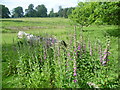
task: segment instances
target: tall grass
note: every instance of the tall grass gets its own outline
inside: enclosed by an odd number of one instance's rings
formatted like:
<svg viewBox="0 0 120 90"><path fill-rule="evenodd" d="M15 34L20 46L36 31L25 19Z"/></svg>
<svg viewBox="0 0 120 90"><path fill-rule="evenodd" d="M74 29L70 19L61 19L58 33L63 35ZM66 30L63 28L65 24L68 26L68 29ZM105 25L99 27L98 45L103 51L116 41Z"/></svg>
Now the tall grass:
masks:
<svg viewBox="0 0 120 90"><path fill-rule="evenodd" d="M93 40L88 39L91 37L82 34L83 32L81 29L76 26L74 28L74 33L68 33L71 35L68 35L67 40L67 48L63 46L59 43L53 44L51 47L47 48L47 42L37 45L38 46L23 45L20 47L16 46L18 45L11 47L15 50L10 51L15 55L10 57L5 56L6 59L8 63L8 67L6 70L10 72L4 72L4 74L12 75L16 76L19 83L17 83L17 87L22 88L97 88L95 87L104 88L115 88L119 86L118 81L113 79L113 74L114 74L116 70L112 68L116 65L116 63L112 63L111 59L114 59L111 54L109 55L108 53L110 50L110 41L108 37L104 38L107 40L104 43L97 38ZM5 55L9 55L9 53L3 51L4 54L5 52ZM112 75L110 74L113 73Z"/></svg>

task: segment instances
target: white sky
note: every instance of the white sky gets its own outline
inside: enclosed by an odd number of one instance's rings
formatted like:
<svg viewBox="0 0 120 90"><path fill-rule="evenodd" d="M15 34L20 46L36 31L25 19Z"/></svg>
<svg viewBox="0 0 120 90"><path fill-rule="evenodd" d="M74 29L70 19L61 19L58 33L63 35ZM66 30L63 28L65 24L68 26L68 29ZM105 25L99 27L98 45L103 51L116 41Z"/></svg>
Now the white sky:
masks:
<svg viewBox="0 0 120 90"><path fill-rule="evenodd" d="M0 0L0 4L2 4L9 8L10 12L14 9L12 8L16 8L18 6L24 7L23 8L25 12L25 9L27 9L29 4L34 4L34 8L38 5L44 4L46 7L48 11L48 14L52 7L54 10L54 12L57 12L59 8L60 4L62 7L63 8L70 7L74 7L78 5L76 4L80 1L83 1L81 0Z"/></svg>

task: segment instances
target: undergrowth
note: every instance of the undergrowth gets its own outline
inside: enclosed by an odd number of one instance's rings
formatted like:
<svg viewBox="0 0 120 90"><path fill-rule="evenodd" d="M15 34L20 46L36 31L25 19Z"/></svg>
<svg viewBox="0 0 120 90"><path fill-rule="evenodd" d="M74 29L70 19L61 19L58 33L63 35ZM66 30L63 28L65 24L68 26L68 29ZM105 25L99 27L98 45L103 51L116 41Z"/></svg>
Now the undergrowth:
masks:
<svg viewBox="0 0 120 90"><path fill-rule="evenodd" d="M7 48L3 47L3 52L2 50L3 57L3 61L1 62L7 62L7 68L3 69L3 75L9 76L13 76L17 79L18 83L16 83L16 87L23 88L115 88L119 87L119 85L117 77L117 62L116 58L112 56L111 47L111 40L109 36L106 36L104 42L100 41L99 38L95 38L92 42L88 36L83 35L83 30L82 32L81 28L76 28L75 26L74 30L74 34L70 33L70 35L67 35L67 48L63 46L59 43L54 44L50 47L47 47L47 44L43 43L36 45L30 45L25 42L24 41L23 45L19 46L15 43L11 46L9 46L9 49L11 49L11 52L7 52Z"/></svg>

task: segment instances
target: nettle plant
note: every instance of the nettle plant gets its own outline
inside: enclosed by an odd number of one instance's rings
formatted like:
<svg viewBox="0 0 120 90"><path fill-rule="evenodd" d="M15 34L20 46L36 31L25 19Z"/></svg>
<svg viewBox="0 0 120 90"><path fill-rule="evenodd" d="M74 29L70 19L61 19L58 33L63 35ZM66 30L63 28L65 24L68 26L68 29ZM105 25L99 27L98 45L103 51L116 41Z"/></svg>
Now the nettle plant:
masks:
<svg viewBox="0 0 120 90"><path fill-rule="evenodd" d="M111 67L107 67L110 65L108 58L109 59L110 40L108 39L106 42L107 44L105 49L100 42L96 40L94 44L92 41L90 41L89 37L84 36L82 30L76 26L75 26L73 35L72 33L70 37L68 36L67 46L64 46L59 43L52 44L52 46L48 47L47 46L48 43L44 41L44 43L41 43L37 45L38 46L34 45L23 44L21 48L18 48L17 52L18 54L18 59L16 65L18 78L20 82L18 83L18 87L27 88L85 88L95 87L94 88L102 87L107 84L108 79L104 79L108 77L108 69Z"/></svg>

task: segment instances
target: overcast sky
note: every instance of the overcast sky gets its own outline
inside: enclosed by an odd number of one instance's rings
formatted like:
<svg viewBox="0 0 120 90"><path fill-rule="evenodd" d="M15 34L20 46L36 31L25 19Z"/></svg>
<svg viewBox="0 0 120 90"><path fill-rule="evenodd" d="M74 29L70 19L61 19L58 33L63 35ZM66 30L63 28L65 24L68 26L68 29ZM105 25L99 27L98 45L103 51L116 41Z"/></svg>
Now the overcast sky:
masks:
<svg viewBox="0 0 120 90"><path fill-rule="evenodd" d="M60 4L62 7L63 8L70 7L74 7L78 5L76 4L80 1L83 1L81 0L0 0L0 4L2 4L9 8L10 11L14 10L12 9L18 6L24 7L23 8L24 10L27 9L29 4L34 4L34 8L35 7L38 5L44 4L46 7L48 11L48 13L51 9L52 7L54 10L54 12L57 12L59 8Z"/></svg>

